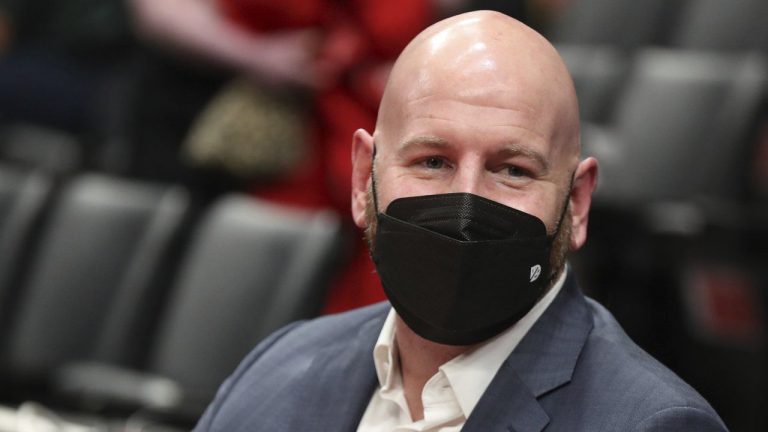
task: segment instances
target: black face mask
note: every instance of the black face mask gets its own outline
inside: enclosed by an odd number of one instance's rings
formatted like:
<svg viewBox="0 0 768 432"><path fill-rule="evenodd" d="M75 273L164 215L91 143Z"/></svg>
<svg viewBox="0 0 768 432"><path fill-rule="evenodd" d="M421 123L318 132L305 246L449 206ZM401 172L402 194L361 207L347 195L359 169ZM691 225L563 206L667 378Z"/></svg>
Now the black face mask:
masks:
<svg viewBox="0 0 768 432"><path fill-rule="evenodd" d="M548 236L544 222L534 216L482 197L466 192L395 199L390 203L385 213L377 213L377 227L372 255L387 296L400 317L418 335L434 342L451 345L469 345L479 343L499 334L524 316L544 293L554 277L550 269L550 251L566 209L562 213L555 234Z"/></svg>

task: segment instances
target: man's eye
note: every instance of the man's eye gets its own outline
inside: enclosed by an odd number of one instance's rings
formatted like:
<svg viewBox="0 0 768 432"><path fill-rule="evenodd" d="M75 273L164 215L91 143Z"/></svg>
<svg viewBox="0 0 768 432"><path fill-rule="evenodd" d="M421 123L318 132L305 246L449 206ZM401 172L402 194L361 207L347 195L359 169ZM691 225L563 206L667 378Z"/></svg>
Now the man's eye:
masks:
<svg viewBox="0 0 768 432"><path fill-rule="evenodd" d="M436 157L430 157L426 159L425 159L423 163L426 168L433 169L439 169L443 167L444 163L443 159Z"/></svg>
<svg viewBox="0 0 768 432"><path fill-rule="evenodd" d="M527 175L527 173L522 169L516 166L508 166L506 169L506 174L511 177L522 177Z"/></svg>

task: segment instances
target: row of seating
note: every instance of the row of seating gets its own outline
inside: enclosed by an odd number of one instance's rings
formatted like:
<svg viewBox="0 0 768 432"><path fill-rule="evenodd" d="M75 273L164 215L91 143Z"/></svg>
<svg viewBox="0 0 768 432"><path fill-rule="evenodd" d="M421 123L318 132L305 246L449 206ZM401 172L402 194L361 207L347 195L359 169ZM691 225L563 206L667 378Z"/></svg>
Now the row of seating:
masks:
<svg viewBox="0 0 768 432"><path fill-rule="evenodd" d="M570 0L565 10L555 21L547 33L548 37L557 43L612 46L627 50L654 45L661 45L684 49L733 51L758 50L768 53L768 28L765 24L765 18L768 14L768 3L763 0L742 0L734 1L712 0Z"/></svg>
<svg viewBox="0 0 768 432"><path fill-rule="evenodd" d="M580 103L583 153L599 158L600 176L591 211L589 241L571 260L590 295L607 305L633 339L699 390L712 404L732 430L762 431L768 423L762 404L767 390L765 360L768 344L764 331L768 306L768 275L764 263L768 256L768 178L764 174L764 156L768 150L768 27L764 23L768 10L768 1L677 0L673 1L573 0L567 14L568 24L552 30L558 47L574 79Z"/></svg>
<svg viewBox="0 0 768 432"><path fill-rule="evenodd" d="M652 201L681 200L705 196L743 199L758 187L750 185L753 157L758 151L757 132L765 112L766 90L768 86L768 62L764 56L756 52L735 53L649 48L628 54L606 47L559 45L559 49L573 75L579 99L583 126L582 143L586 154L597 156L601 163L601 181L597 197L600 201L618 204L642 204ZM686 176L679 176L679 169L685 169Z"/></svg>
<svg viewBox="0 0 768 432"><path fill-rule="evenodd" d="M343 252L345 235L338 217L330 211L306 212L283 208L233 193L203 206L189 192L177 186L152 184L95 174L82 174L62 181L40 173L11 166L0 166L0 346L0 392L6 402L38 396L31 388L50 396L52 390L92 401L171 410L191 421L197 418L221 382L260 339L287 322L318 315L328 282Z"/></svg>

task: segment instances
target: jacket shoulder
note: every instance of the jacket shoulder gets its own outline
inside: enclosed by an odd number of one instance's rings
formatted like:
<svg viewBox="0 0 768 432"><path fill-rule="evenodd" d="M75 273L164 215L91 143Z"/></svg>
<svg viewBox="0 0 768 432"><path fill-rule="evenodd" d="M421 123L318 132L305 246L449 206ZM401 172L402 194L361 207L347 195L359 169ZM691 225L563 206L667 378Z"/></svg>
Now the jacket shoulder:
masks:
<svg viewBox="0 0 768 432"><path fill-rule="evenodd" d="M246 420L291 405L289 398L298 397L300 389L309 384L304 378L316 359L330 352L345 352L355 345L369 342L377 337L389 309L389 304L385 302L352 311L294 323L277 331L260 343L249 353L230 377L221 386L214 400L209 406L194 430L200 431L217 430L235 430L233 424L259 424ZM280 392L285 398L283 403L273 407L270 402ZM258 402L260 411L253 405Z"/></svg>
<svg viewBox="0 0 768 432"><path fill-rule="evenodd" d="M597 302L587 299L594 326L585 344L570 383L561 395L552 394L554 399L567 398L572 406L574 400L583 400L586 404L571 408L593 413L593 416L568 415L571 419L580 417L600 424L590 424L581 429L572 424L570 430L693 430L687 427L675 429L676 425L702 425L698 430L710 431L722 431L727 430L714 410L703 397L674 373L643 350L630 339L608 311ZM606 416L609 411L612 415Z"/></svg>

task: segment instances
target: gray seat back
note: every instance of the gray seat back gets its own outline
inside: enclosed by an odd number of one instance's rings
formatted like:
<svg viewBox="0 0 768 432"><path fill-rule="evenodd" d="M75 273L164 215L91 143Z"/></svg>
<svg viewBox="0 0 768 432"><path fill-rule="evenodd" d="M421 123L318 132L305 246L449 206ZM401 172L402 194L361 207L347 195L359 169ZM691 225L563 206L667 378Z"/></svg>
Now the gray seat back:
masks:
<svg viewBox="0 0 768 432"><path fill-rule="evenodd" d="M703 197L733 197L743 192L745 181L745 164L750 150L748 137L764 97L766 85L766 63L760 55L724 55L708 52L691 52L655 49L646 51L637 56L631 78L618 106L612 123L613 138L607 146L594 148L593 143L587 143L587 153L596 154L601 161L601 178L597 197L615 202L629 202L638 203L663 200L687 200Z"/></svg>
<svg viewBox="0 0 768 432"><path fill-rule="evenodd" d="M618 50L608 46L595 46L559 44L556 48L566 64L574 82L579 104L580 118L582 122L600 123L606 121L610 113L617 95L625 78L629 63L625 55Z"/></svg>
<svg viewBox="0 0 768 432"><path fill-rule="evenodd" d="M0 157L15 164L32 167L49 173L68 174L76 173L83 166L84 156L83 146L75 135L65 131L33 124L17 123L0 126Z"/></svg>
<svg viewBox="0 0 768 432"><path fill-rule="evenodd" d="M147 241L153 234L153 222L169 209L161 204L175 191L170 187L131 182L97 175L82 175L64 187L41 237L38 250L30 264L29 277L22 285L17 317L11 326L4 357L9 372L16 376L43 374L67 362L91 358L113 303L121 299L119 290L126 286L126 277L134 277L133 289L143 279L131 273L136 271Z"/></svg>
<svg viewBox="0 0 768 432"><path fill-rule="evenodd" d="M673 44L680 47L690 49L723 50L761 50L768 54L768 2L764 0L738 0L734 1L712 0L691 0L683 12L673 38Z"/></svg>
<svg viewBox="0 0 768 432"><path fill-rule="evenodd" d="M294 320L310 317L319 313L329 279L339 255L340 223L338 217L330 211L306 212L290 210L244 196L233 195L223 198L210 209L193 238L191 248L181 268L179 277L164 320L150 365L152 372L175 379L185 390L191 399L205 402L213 396L218 386L257 342L276 329Z"/></svg>
<svg viewBox="0 0 768 432"><path fill-rule="evenodd" d="M572 0L558 18L556 18L549 32L550 39L559 43L597 45L609 45L622 48L635 48L652 43L659 36L666 24L665 20L678 5L679 0Z"/></svg>
<svg viewBox="0 0 768 432"><path fill-rule="evenodd" d="M40 173L8 165L0 165L0 341L3 339L14 310L15 300L18 293L16 283L30 247L34 231L41 219L45 207L53 190L53 182L51 178Z"/></svg>

